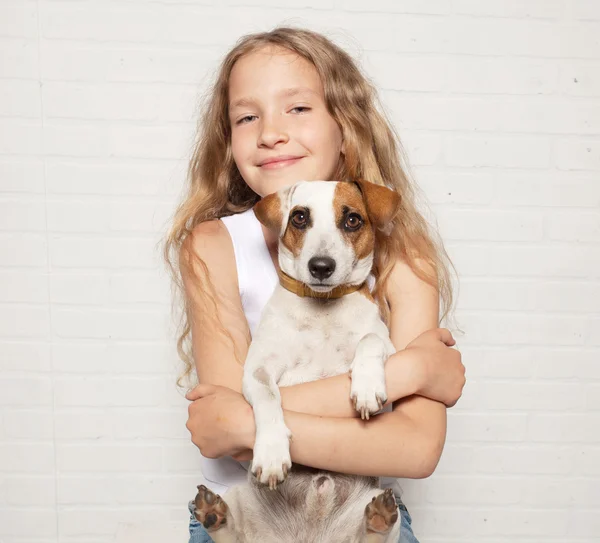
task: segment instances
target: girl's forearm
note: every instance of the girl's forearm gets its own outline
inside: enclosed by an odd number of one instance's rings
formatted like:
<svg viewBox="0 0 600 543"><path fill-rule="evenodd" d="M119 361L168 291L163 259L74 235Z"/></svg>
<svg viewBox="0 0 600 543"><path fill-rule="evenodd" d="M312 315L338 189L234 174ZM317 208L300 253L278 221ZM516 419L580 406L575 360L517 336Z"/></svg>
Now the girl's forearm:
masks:
<svg viewBox="0 0 600 543"><path fill-rule="evenodd" d="M341 419L315 416L294 412L284 411L285 422L292 433L291 454L293 462L331 471L380 477L384 476L410 478L426 478L434 471L442 451L443 441L435 438L441 434L445 435L445 428L423 430L410 418L399 411L384 413L366 421L354 418Z"/></svg>
<svg viewBox="0 0 600 543"><path fill-rule="evenodd" d="M280 388L283 409L299 413L329 417L345 417L349 418L360 417L360 415L353 407L350 399L351 379L349 372L344 374L305 383ZM388 397L387 405L402 398L415 394L419 387L413 359L411 353L404 351L400 351L391 356L385 366L386 389Z"/></svg>

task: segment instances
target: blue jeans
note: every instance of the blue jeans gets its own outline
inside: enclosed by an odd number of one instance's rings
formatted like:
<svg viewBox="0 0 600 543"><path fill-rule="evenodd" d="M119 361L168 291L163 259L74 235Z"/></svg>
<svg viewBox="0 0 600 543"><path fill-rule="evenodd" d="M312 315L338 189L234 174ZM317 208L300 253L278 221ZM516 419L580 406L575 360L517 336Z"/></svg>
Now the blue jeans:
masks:
<svg viewBox="0 0 600 543"><path fill-rule="evenodd" d="M194 515L194 502L190 501L188 504L188 508L190 512L190 521L189 528L190 536L189 543L213 543L213 541L200 522L198 522ZM400 513L401 525L399 543L419 543L413 532L411 527L412 521L411 517L405 505L396 497Z"/></svg>

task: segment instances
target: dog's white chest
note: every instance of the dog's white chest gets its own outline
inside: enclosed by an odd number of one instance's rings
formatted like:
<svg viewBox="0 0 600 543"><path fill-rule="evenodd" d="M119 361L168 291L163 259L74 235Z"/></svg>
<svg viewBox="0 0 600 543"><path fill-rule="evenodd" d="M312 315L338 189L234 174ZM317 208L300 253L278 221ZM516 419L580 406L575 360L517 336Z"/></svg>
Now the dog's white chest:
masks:
<svg viewBox="0 0 600 543"><path fill-rule="evenodd" d="M283 354L280 377L277 382L281 387L319 379L347 372L355 355L357 344L368 333L380 331L380 327L384 326L380 319L376 305L360 294L354 293L335 300L328 301L300 298L279 287L265 310L260 333L253 341L260 342L262 335L269 335L272 342L273 335L277 333Z"/></svg>

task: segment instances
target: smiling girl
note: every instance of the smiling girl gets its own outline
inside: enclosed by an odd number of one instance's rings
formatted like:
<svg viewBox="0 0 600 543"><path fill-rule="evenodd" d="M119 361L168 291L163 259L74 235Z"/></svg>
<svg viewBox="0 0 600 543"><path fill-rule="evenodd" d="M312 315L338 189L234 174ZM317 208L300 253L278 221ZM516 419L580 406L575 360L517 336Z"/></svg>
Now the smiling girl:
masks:
<svg viewBox="0 0 600 543"><path fill-rule="evenodd" d="M187 426L202 455L202 473L217 493L245 480L255 436L253 412L241 393L244 358L262 310L277 282L277 236L260 225L251 209L259 199L300 180L351 180L360 178L392 188L401 196L400 212L386 236L378 232L373 274L376 280L374 294L397 351L385 364L386 382L392 409L363 423L350 402L350 380L347 374L280 389L286 426L292 431L291 461L325 470L382 477L382 487L393 487L399 504L402 524L401 542L417 542L395 478L427 478L437 466L445 440L447 407L456 404L465 382L464 368L450 332L439 328L441 298L444 316L453 305L446 253L415 206L413 185L401 165L397 136L376 106L376 92L348 54L321 35L307 30L278 28L270 32L246 36L225 56L202 119L198 141L190 164L188 195L178 210L164 251L184 294L185 311L179 351L186 364L185 377L195 370L199 385L186 395L190 402ZM212 541L192 514L190 526L191 543Z"/></svg>

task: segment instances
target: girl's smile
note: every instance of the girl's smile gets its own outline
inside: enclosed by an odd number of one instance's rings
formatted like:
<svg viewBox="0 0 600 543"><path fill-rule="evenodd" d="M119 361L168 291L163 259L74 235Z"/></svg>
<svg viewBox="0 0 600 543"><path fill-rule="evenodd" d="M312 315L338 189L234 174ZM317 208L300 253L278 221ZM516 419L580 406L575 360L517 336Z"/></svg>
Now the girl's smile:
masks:
<svg viewBox="0 0 600 543"><path fill-rule="evenodd" d="M269 170L274 169L280 169L297 163L304 157L285 157L269 159L258 165L264 170L265 169Z"/></svg>

